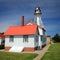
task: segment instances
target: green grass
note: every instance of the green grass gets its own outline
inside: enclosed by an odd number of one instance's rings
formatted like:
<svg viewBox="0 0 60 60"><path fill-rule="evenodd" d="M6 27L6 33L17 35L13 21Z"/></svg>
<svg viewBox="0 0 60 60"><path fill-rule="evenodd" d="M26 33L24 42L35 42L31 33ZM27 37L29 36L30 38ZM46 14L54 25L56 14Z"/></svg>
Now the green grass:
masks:
<svg viewBox="0 0 60 60"><path fill-rule="evenodd" d="M41 60L60 60L60 43L55 43L51 45L47 52L43 57Z"/></svg>
<svg viewBox="0 0 60 60"><path fill-rule="evenodd" d="M0 60L33 60L33 58L34 58L39 54L27 53L17 53L5 52L0 52Z"/></svg>

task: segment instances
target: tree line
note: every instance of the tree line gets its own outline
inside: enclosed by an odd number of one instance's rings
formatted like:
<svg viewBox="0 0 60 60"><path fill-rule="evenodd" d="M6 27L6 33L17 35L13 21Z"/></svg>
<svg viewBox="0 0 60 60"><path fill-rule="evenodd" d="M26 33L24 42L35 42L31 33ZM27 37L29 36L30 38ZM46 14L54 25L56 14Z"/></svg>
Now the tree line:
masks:
<svg viewBox="0 0 60 60"><path fill-rule="evenodd" d="M52 40L55 42L60 42L60 35L59 34L55 34L53 38L52 36Z"/></svg>

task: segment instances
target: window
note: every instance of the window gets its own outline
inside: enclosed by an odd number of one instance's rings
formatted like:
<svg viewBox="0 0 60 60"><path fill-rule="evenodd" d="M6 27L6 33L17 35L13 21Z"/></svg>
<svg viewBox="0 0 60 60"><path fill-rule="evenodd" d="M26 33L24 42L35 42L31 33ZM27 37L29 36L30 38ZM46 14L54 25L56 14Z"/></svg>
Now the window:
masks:
<svg viewBox="0 0 60 60"><path fill-rule="evenodd" d="M9 42L13 42L14 40L14 36L10 36L10 38Z"/></svg>
<svg viewBox="0 0 60 60"><path fill-rule="evenodd" d="M23 42L28 42L28 35L24 35L23 38Z"/></svg>
<svg viewBox="0 0 60 60"><path fill-rule="evenodd" d="M38 36L36 36L35 40L36 38L36 42L38 42Z"/></svg>
<svg viewBox="0 0 60 60"><path fill-rule="evenodd" d="M41 41L43 41L43 36L41 34Z"/></svg>

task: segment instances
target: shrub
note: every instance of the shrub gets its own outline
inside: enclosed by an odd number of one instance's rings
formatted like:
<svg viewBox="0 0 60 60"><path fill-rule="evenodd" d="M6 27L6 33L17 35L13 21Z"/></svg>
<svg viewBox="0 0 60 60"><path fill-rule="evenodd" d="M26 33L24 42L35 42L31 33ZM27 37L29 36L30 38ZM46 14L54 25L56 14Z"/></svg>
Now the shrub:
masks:
<svg viewBox="0 0 60 60"><path fill-rule="evenodd" d="M0 45L0 49L4 49L4 45Z"/></svg>

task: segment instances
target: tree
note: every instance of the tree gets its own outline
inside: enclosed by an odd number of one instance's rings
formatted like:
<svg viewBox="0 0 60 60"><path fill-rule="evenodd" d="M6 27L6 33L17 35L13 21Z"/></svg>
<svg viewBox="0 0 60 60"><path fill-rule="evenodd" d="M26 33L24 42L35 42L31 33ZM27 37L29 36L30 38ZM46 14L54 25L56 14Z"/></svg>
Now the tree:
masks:
<svg viewBox="0 0 60 60"><path fill-rule="evenodd" d="M53 38L51 38L55 41L53 42L60 42L60 35L59 34L55 34Z"/></svg>
<svg viewBox="0 0 60 60"><path fill-rule="evenodd" d="M0 32L0 34L4 34L4 32Z"/></svg>

